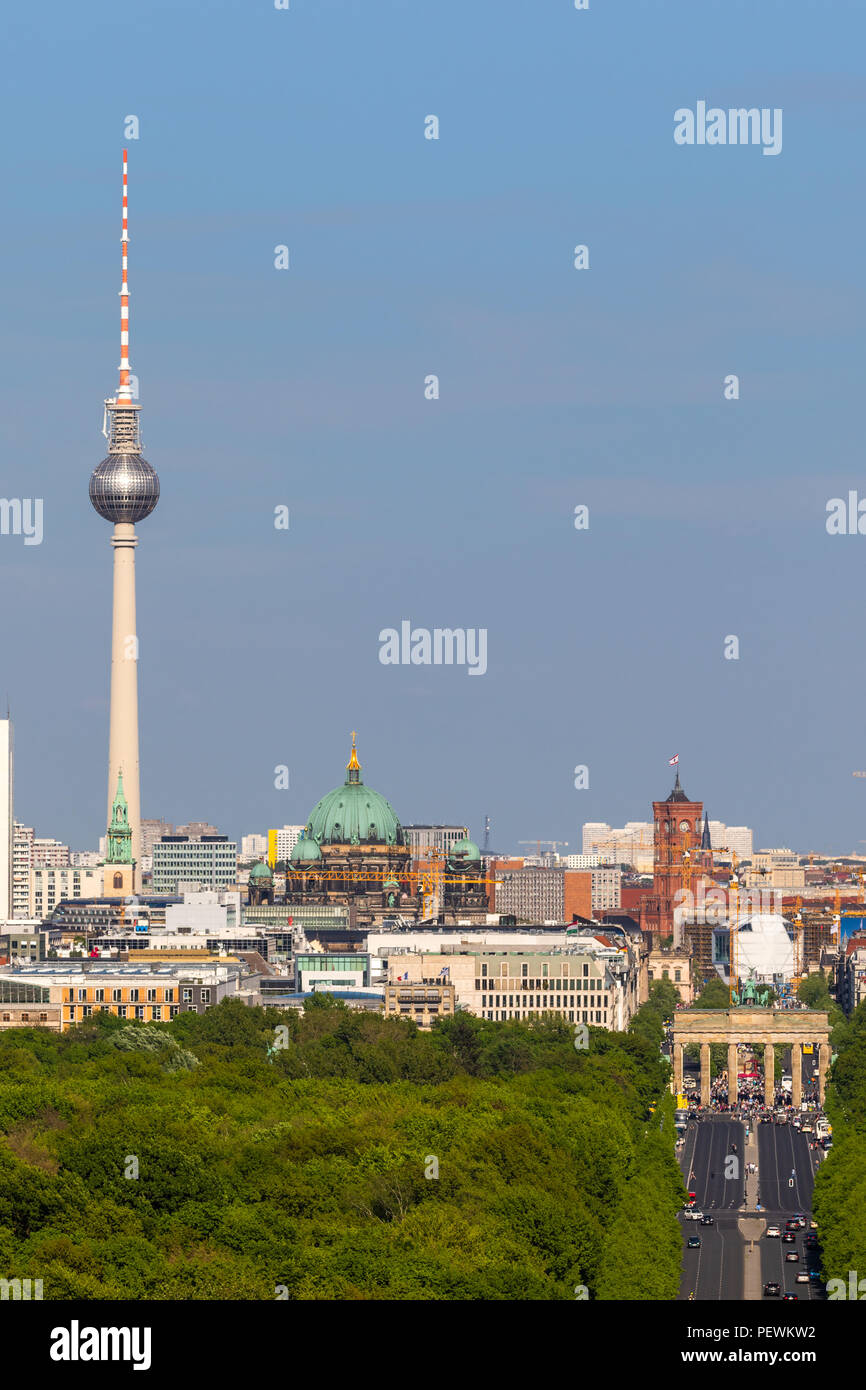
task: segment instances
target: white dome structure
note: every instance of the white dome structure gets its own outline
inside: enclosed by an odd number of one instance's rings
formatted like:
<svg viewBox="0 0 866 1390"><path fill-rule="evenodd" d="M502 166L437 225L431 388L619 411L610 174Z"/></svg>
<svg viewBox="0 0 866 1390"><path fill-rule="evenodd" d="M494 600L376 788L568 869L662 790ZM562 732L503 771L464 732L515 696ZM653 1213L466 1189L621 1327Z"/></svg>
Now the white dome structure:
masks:
<svg viewBox="0 0 866 1390"><path fill-rule="evenodd" d="M740 922L737 931L736 960L738 974L741 981L747 980L753 970L756 983L767 985L791 981L794 974L793 928L780 913L758 913Z"/></svg>

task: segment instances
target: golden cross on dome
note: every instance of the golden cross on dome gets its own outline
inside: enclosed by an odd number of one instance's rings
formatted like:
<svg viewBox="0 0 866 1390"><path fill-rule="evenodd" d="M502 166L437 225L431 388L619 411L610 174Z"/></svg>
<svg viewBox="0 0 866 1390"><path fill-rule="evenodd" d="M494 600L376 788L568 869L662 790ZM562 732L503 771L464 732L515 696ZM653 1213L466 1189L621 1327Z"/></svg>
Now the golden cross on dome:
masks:
<svg viewBox="0 0 866 1390"><path fill-rule="evenodd" d="M347 771L360 771L360 765L357 756L355 743L356 737L356 732L352 730L352 748L350 758L347 767Z"/></svg>

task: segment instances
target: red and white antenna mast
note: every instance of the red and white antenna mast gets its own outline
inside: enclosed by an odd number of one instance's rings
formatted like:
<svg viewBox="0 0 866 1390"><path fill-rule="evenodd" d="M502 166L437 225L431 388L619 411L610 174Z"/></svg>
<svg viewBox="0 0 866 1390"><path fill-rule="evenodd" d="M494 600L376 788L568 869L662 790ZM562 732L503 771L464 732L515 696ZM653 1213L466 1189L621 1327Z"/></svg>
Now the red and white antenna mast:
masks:
<svg viewBox="0 0 866 1390"><path fill-rule="evenodd" d="M141 453L138 413L140 406L133 402L129 361L128 210L128 152L124 148L122 168L122 233L121 237L122 255L121 259L122 273L120 294L121 302L121 357L119 369L119 384L116 397L106 400L102 434L109 438L109 453Z"/></svg>
<svg viewBox="0 0 866 1390"><path fill-rule="evenodd" d="M119 375L118 403L122 400L131 401L129 361L129 301L127 249L128 245L128 175L127 150L123 149L122 181L122 280L120 293L121 299L121 357Z"/></svg>

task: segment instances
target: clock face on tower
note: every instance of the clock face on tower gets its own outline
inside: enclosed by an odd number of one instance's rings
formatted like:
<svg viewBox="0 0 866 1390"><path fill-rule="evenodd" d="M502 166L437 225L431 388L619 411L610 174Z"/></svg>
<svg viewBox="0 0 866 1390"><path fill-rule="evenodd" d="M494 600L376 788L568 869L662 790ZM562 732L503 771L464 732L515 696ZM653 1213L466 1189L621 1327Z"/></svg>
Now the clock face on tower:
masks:
<svg viewBox="0 0 866 1390"><path fill-rule="evenodd" d="M680 832L687 832L690 828L690 823L685 819L680 822L679 826Z"/></svg>

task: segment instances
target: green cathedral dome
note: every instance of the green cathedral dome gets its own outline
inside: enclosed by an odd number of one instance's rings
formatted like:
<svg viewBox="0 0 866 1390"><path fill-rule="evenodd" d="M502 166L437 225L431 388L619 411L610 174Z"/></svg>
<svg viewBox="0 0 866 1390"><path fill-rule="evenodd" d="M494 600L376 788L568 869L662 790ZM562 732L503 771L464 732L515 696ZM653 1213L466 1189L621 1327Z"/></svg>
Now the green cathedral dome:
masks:
<svg viewBox="0 0 866 1390"><path fill-rule="evenodd" d="M451 860L464 862L481 860L481 851L475 843L467 838L461 838L452 845L447 857Z"/></svg>
<svg viewBox="0 0 866 1390"><path fill-rule="evenodd" d="M273 878L273 872L268 865L262 862L257 862L250 870L250 879L269 879Z"/></svg>
<svg viewBox="0 0 866 1390"><path fill-rule="evenodd" d="M383 796L362 783L353 734L352 752L347 768L346 782L323 797L314 808L307 822L305 834L319 844L369 844L406 845L405 834L393 808Z"/></svg>
<svg viewBox="0 0 866 1390"><path fill-rule="evenodd" d="M321 859L321 852L315 839L309 838L309 832L297 841L291 853L291 863L295 864L315 861Z"/></svg>

